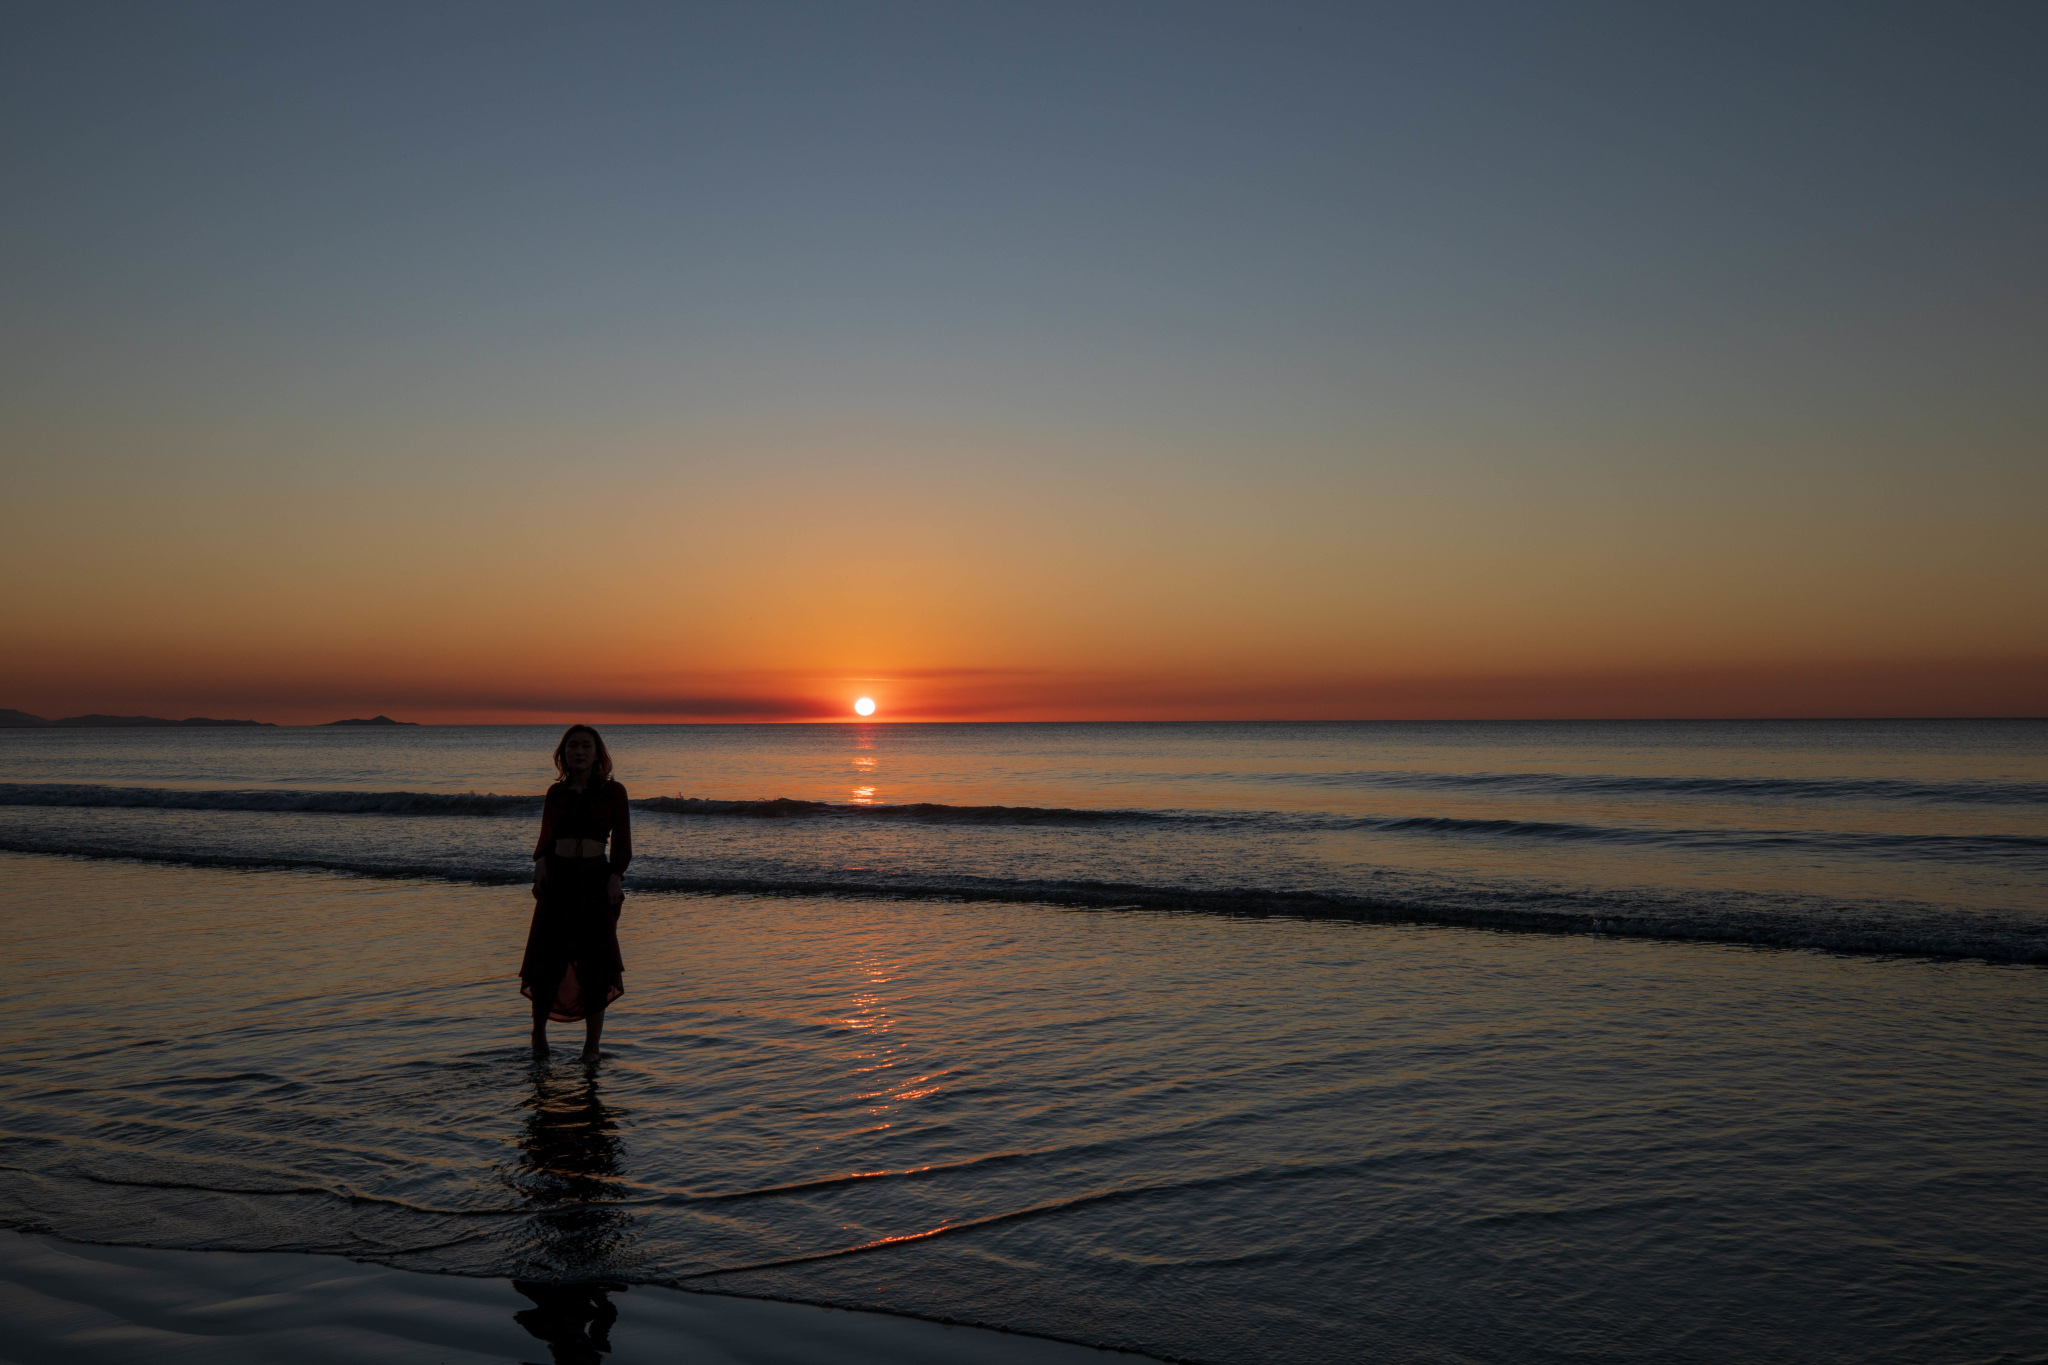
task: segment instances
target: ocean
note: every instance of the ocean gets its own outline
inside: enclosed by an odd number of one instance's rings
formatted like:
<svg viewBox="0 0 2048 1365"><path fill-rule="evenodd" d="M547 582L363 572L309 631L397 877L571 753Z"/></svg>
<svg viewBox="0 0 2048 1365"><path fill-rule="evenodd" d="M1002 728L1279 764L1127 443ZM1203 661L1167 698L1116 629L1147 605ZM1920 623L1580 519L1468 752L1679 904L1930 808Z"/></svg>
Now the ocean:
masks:
<svg viewBox="0 0 2048 1365"><path fill-rule="evenodd" d="M604 726L634 809L636 853L621 930L627 979L594 1074L570 1062L578 1030L558 1025L554 1061L533 1064L515 975L532 902L523 885L556 729L537 727L0 731L0 858L16 982L0 1091L0 1222L110 1245L325 1252L455 1274L679 1286L907 1313L1210 1362L1936 1361L2048 1358L2048 1187L2038 1143L2048 1111L2048 721Z"/></svg>

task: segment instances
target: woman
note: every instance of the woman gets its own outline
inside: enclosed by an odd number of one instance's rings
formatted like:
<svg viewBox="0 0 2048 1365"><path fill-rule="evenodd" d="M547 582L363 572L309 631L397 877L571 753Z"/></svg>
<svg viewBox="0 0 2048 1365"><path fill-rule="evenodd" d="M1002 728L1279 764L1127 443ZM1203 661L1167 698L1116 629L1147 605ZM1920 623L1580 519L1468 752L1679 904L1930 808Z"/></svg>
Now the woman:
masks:
<svg viewBox="0 0 2048 1365"><path fill-rule="evenodd" d="M632 857L627 792L611 778L612 762L600 736L591 726L571 725L553 753L559 780L546 793L541 831L534 852L534 892L537 902L521 969L522 993L532 1001L533 1048L545 1053L547 1021L586 1021L586 1039L581 1060L596 1063L606 1006L623 994L622 965L616 930L623 895L621 878Z"/></svg>

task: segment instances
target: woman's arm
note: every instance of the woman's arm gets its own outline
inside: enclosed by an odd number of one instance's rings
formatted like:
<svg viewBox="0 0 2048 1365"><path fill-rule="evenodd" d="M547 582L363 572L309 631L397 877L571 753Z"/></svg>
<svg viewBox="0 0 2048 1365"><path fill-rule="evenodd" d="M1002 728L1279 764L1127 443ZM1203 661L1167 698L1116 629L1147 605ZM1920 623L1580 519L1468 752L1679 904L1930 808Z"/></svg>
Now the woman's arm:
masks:
<svg viewBox="0 0 2048 1365"><path fill-rule="evenodd" d="M630 825L630 811L626 789L621 784L613 783L608 870L613 877L621 877L632 859L632 849Z"/></svg>
<svg viewBox="0 0 2048 1365"><path fill-rule="evenodd" d="M537 864L552 851L555 841L554 830L558 805L556 788L551 786L544 799L541 828L532 856Z"/></svg>

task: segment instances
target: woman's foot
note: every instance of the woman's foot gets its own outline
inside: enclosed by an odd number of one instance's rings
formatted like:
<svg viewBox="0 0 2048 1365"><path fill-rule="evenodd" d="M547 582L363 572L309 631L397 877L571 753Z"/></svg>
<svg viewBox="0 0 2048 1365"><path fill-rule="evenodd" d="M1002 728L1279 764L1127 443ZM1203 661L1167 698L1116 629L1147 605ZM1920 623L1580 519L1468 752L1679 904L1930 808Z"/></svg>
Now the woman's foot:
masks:
<svg viewBox="0 0 2048 1365"><path fill-rule="evenodd" d="M580 1055L579 1060L583 1065L594 1065L601 1060L601 1053L594 1047L586 1047Z"/></svg>

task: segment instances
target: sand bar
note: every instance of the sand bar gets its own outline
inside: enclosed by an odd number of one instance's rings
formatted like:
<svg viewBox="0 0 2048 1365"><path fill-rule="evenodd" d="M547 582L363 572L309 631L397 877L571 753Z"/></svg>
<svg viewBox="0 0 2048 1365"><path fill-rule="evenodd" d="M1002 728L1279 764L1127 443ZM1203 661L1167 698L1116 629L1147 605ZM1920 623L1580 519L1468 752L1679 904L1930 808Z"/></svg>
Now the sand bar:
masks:
<svg viewBox="0 0 2048 1365"><path fill-rule="evenodd" d="M161 1250L83 1245L44 1236L0 1233L0 1360L12 1365L129 1365L138 1360L238 1365L289 1360L295 1365L377 1361L400 1365L469 1365L513 1361L689 1362L693 1365L920 1365L971 1360L980 1365L1089 1365L1143 1359L1128 1353L888 1315L642 1286L603 1295L537 1290L538 1300L508 1280L463 1278L398 1270L322 1255Z"/></svg>

